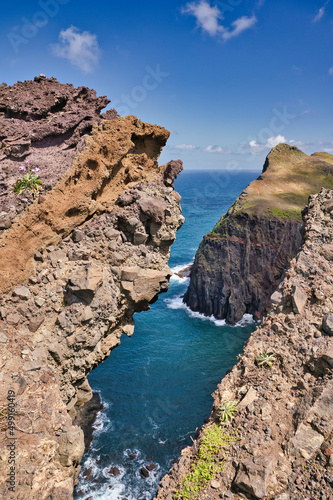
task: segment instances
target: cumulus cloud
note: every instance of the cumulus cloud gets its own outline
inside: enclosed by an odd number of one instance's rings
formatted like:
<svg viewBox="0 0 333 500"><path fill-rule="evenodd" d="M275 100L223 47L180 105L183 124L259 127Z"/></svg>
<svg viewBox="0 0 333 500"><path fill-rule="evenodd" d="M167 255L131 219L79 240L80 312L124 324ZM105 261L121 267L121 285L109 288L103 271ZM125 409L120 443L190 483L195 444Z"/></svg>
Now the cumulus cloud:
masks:
<svg viewBox="0 0 333 500"><path fill-rule="evenodd" d="M243 32L253 27L256 23L257 19L254 15L250 17L244 16L237 19L232 23L230 28L225 27L222 23L223 17L221 10L216 6L212 7L206 0L198 0L200 1L189 2L182 10L182 14L188 14L194 16L198 27L213 37L221 37L225 42L231 38L239 36Z"/></svg>
<svg viewBox="0 0 333 500"><path fill-rule="evenodd" d="M276 135L278 136L273 136L267 139L266 143L259 143L258 141L254 140L250 141L249 143L249 147L250 151L252 154L256 154L261 152L267 149L271 149L278 145L278 144L283 143L294 142L292 141L288 141L285 137L281 135Z"/></svg>
<svg viewBox="0 0 333 500"><path fill-rule="evenodd" d="M203 0L189 3L182 9L182 14L188 14L193 15L196 19L197 25L209 34L209 35L214 36L221 31L222 26L220 26L219 22L222 18L222 14L218 7L211 7L210 4Z"/></svg>
<svg viewBox="0 0 333 500"><path fill-rule="evenodd" d="M92 72L98 63L100 55L100 50L97 39L97 36L87 31L80 31L76 26L71 26L70 28L61 31L59 35L59 43L51 46L53 54L59 57L69 60L71 64L86 73Z"/></svg>
<svg viewBox="0 0 333 500"><path fill-rule="evenodd" d="M223 33L222 34L222 38L225 40L238 36L243 32L251 28L256 24L257 20L258 19L254 16L250 17L244 16L243 17L236 19L232 24L232 29L225 29Z"/></svg>
<svg viewBox="0 0 333 500"><path fill-rule="evenodd" d="M219 154L225 153L229 152L229 151L220 146L214 145L210 145L203 149L204 152Z"/></svg>
<svg viewBox="0 0 333 500"><path fill-rule="evenodd" d="M333 76L333 66L331 67L330 67L328 72L330 76Z"/></svg>
<svg viewBox="0 0 333 500"><path fill-rule="evenodd" d="M325 14L326 10L326 6L328 5L329 1L329 0L319 9L319 11L318 12L313 19L314 24L315 23L320 21Z"/></svg>
<svg viewBox="0 0 333 500"><path fill-rule="evenodd" d="M194 145L182 144L174 146L174 149L184 151L190 151L198 149L198 147Z"/></svg>

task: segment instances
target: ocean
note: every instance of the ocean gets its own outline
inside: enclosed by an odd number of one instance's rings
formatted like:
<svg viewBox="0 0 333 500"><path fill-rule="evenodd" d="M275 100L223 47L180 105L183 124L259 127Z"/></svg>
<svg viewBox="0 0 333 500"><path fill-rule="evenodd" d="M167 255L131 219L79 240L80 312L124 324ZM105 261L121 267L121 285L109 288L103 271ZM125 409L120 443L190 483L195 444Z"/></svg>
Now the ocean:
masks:
<svg viewBox="0 0 333 500"><path fill-rule="evenodd" d="M168 293L160 295L158 301L147 311L135 315L135 333L130 339L123 335L120 346L113 350L110 356L89 375L88 379L93 391L99 393L104 407L97 417L92 445L82 459L82 468L74 499L95 500L99 499L118 500L151 500L155 495L159 481L167 472L184 447L191 444L195 431L210 414L213 401L211 394L228 370L233 367L247 340L256 326L248 315L238 325L231 327L220 321L191 312L182 302L182 296L186 291L188 279L173 275ZM244 172L184 171L176 182L176 189L182 196L182 207L185 221L172 248L169 264L175 273L192 263L201 239L214 225L247 185L258 176L259 172ZM140 471L146 465L152 466L148 477L143 477Z"/></svg>

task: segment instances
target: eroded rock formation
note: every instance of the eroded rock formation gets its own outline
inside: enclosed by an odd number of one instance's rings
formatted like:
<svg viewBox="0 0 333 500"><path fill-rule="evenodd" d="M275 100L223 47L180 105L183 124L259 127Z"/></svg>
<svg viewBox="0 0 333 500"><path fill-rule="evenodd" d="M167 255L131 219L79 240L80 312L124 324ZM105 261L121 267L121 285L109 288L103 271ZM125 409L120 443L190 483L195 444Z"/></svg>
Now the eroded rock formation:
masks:
<svg viewBox="0 0 333 500"><path fill-rule="evenodd" d="M301 241L301 212L307 202L309 195L318 192L323 187L331 188L333 184L333 156L326 153L318 153L308 156L295 147L281 144L271 151L266 160L262 175L248 186L225 215L220 220L213 230L205 236L199 247L191 270L190 283L183 301L193 310L220 319L226 318L227 322L233 324L240 320L245 313L252 314L257 319L262 315L272 294L276 289L289 262L297 254Z"/></svg>
<svg viewBox="0 0 333 500"><path fill-rule="evenodd" d="M183 222L180 206L180 196L174 192L173 180L183 168L179 160L159 168L157 159L170 134L164 128L143 123L134 116L120 118L113 111L101 116L100 111L108 102L106 98L97 98L92 90L59 84L54 78L39 77L33 82L26 82L0 89L0 118L2 147L1 168L1 220L8 222L1 225L0 244L0 338L1 360L0 411L1 436L0 473L0 495L7 499L71 499L84 449L83 431L73 423L77 409L92 397L86 377L120 342L121 334L132 335L134 330L133 313L148 309L159 293L168 289L171 272L168 266L169 251L177 230ZM31 195L25 193L14 199L11 191L21 162L27 158L33 166L40 168L45 187L38 200L34 202ZM9 462L11 441L15 444L14 491L10 489ZM9 434L12 418L8 412L8 394L15 404L13 435Z"/></svg>
<svg viewBox="0 0 333 500"><path fill-rule="evenodd" d="M277 290L271 297L272 306L262 323L251 336L236 366L222 381L214 395L215 400L208 427L219 421L217 412L222 402L235 401L238 405L238 413L225 431L228 435L236 435L240 440L232 442L227 451L216 449L213 460L221 464L225 459L224 470L217 473L214 479L193 498L215 500L222 498L233 500L244 498L286 500L303 499L320 500L333 498L333 386L332 382L333 354L333 191L324 189L320 194L311 196L304 217L305 224L303 245L291 264ZM182 482L198 459L198 451L203 433L202 429L193 446L185 449L169 475L163 478L156 499L161 500L170 500L193 497L177 495L182 492ZM258 357L264 354L273 354L272 366L259 364Z"/></svg>

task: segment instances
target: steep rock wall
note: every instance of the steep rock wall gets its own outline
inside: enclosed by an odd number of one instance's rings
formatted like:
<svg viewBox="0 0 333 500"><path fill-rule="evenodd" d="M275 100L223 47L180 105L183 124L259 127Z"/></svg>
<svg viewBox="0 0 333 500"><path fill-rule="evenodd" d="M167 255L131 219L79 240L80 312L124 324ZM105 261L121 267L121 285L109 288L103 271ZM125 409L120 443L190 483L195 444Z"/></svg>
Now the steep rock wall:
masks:
<svg viewBox="0 0 333 500"><path fill-rule="evenodd" d="M301 241L301 213L307 202L309 195L320 191L322 187L333 188L333 156L326 153L318 153L308 156L295 147L280 143L267 157L262 175L247 187L228 211L220 220L212 231L205 236L199 247L191 271L189 286L183 301L193 310L220 319L226 319L228 323L235 324L246 313L252 314L257 319L261 316L267 305L270 297L282 278L283 272L297 252Z"/></svg>
<svg viewBox="0 0 333 500"><path fill-rule="evenodd" d="M214 315L218 319L226 318L229 323L233 324L240 320L246 312L259 319L283 272L299 248L301 242L300 223L291 220L252 215L243 213L225 219L223 225L223 235L207 234L199 246L191 272L191 278L189 286L184 298L185 303L194 311L198 311L208 316Z"/></svg>
<svg viewBox="0 0 333 500"><path fill-rule="evenodd" d="M40 132L41 136L54 138L54 130L49 131L45 123L60 120L66 103L81 102L80 112L75 106L71 112L81 124L76 113L91 116L90 130L77 130L79 149L72 143L66 145L67 134L58 137L60 143L43 145L41 155L29 144L17 161L11 152L0 160L3 185L1 221L7 221L0 237L0 348L1 352L0 393L0 495L9 499L71 499L84 449L83 431L74 424L76 409L92 398L87 376L120 342L121 334L132 335L134 330L133 313L148 309L159 293L168 289L171 272L168 266L169 251L177 230L183 222L180 205L180 196L174 191L173 181L183 168L179 160L159 168L157 159L170 134L161 127L145 124L133 116L122 118L111 112L111 121L99 116L100 98L95 101L96 114L90 113L94 92L87 90L82 94L88 103L80 101L81 90L41 77L3 90L14 99L21 100L20 109L9 112L6 106L1 117L2 131L15 135L15 124L28 138L32 127ZM22 194L12 202L11 186L17 176L18 164L27 157L33 166L42 167L41 178L45 181L53 180L34 202L30 194ZM38 94L52 96L56 85L56 99L65 105L54 108L48 104L42 114L31 117L31 111ZM52 164L43 168L45 145L53 159ZM72 156L65 165L61 163L62 154L69 149Z"/></svg>
<svg viewBox="0 0 333 500"><path fill-rule="evenodd" d="M168 475L162 478L156 500L204 499L215 500L222 498L237 500L245 498L252 499L294 500L298 499L329 500L333 497L333 386L332 382L333 356L333 191L323 189L321 193L310 197L308 208L304 215L305 224L303 245L297 255L291 262L283 280L271 298L272 306L261 324L251 336L235 367L222 381L214 394L213 410L206 427L197 431L194 445L183 450L181 456ZM210 454L207 468L198 468L202 438L216 425L223 429L224 442L210 441ZM221 404L233 401L237 405L238 411L229 425L220 426L219 411ZM271 354L271 365L261 364L259 356ZM217 471L212 479L204 481L206 471L213 468Z"/></svg>

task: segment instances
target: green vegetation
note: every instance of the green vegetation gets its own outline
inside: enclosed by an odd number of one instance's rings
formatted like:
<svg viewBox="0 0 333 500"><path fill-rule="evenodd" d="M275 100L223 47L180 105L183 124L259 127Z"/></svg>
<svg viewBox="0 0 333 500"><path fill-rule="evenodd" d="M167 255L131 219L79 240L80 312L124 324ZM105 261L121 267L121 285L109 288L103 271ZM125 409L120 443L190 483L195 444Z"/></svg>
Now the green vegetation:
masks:
<svg viewBox="0 0 333 500"><path fill-rule="evenodd" d="M197 496L200 490L206 486L214 477L217 472L224 470L225 457L228 450L233 443L240 439L235 433L227 432L225 427L214 424L205 428L200 442L200 446L195 463L192 464L191 471L183 479L174 497L176 500L193 499Z"/></svg>
<svg viewBox="0 0 333 500"><path fill-rule="evenodd" d="M268 210L268 212L281 218L291 219L299 221L302 221L302 216L301 211L293 210L285 210L276 208L272 208Z"/></svg>
<svg viewBox="0 0 333 500"><path fill-rule="evenodd" d="M31 169L29 161L25 161L25 165L18 168L20 172L24 173L21 178L17 179L13 187L13 191L15 194L19 194L23 191L28 191L32 192L33 198L35 199L40 190L43 183L39 178L40 169L36 167Z"/></svg>
<svg viewBox="0 0 333 500"><path fill-rule="evenodd" d="M273 353L261 353L263 354L258 355L257 360L256 359L257 363L258 366L262 366L266 365L272 367L273 363L277 360L276 359Z"/></svg>
<svg viewBox="0 0 333 500"><path fill-rule="evenodd" d="M219 406L218 411L218 413L221 423L230 423L238 412L238 407L237 402L233 401L226 401L228 402L224 402Z"/></svg>

